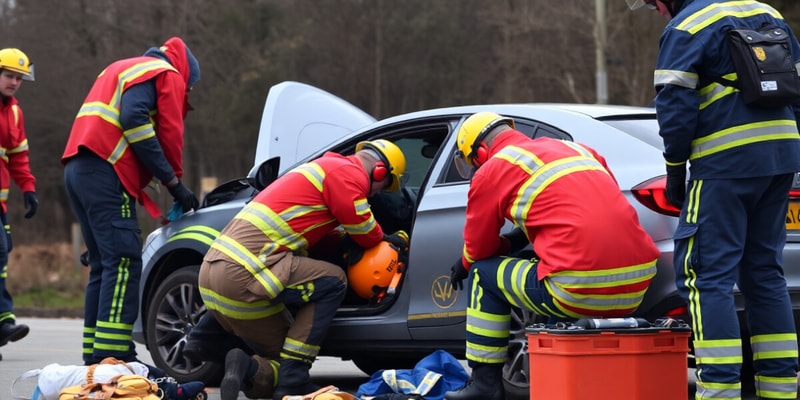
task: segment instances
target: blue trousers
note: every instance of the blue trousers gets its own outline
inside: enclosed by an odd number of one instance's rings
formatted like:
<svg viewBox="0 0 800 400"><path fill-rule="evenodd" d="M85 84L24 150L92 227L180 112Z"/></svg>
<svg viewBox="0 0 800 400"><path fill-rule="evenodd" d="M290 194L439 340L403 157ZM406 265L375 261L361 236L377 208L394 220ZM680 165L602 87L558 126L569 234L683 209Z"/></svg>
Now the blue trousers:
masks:
<svg viewBox="0 0 800 400"><path fill-rule="evenodd" d="M111 165L93 154L81 153L68 161L65 167L65 185L72 208L79 222L88 253L90 273L86 290L83 338L83 361L88 364L98 362L107 357L113 357L126 361L134 361L136 355L131 333L139 305L138 291L142 265L141 255L142 243L141 233L137 220L135 199L126 192Z"/></svg>
<svg viewBox="0 0 800 400"><path fill-rule="evenodd" d="M7 214L0 212L0 219L4 228L0 234L0 323L14 322L15 318L13 311L13 300L11 295L6 288L7 272L7 266L11 249L11 241L10 232L7 228Z"/></svg>
<svg viewBox="0 0 800 400"><path fill-rule="evenodd" d="M469 302L467 308L466 355L469 366L474 367L476 363L491 364L504 363L508 352L511 306L533 311L537 314L557 319L567 318L559 310L544 284L537 276L538 260L530 260L508 257L494 257L475 262L472 266L466 287L469 294Z"/></svg>
<svg viewBox="0 0 800 400"><path fill-rule="evenodd" d="M740 331L733 294L734 284L740 290L745 302L745 308L755 362L757 392L760 386L764 391L758 398L773 398L769 393L796 392L796 374L798 370L797 336L782 264L782 253L786 239L785 220L788 204L788 194L793 178L793 174L742 179L692 180L675 234L674 263L678 290L687 302L692 319L698 381L698 398L738 398L742 357Z"/></svg>

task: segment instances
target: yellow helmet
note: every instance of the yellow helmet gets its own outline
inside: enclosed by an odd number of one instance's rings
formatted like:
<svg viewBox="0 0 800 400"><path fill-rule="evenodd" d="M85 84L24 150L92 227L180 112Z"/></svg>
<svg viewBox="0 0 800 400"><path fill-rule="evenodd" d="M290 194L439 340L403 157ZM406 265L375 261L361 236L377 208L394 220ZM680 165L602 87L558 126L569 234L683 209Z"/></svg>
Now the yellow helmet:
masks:
<svg viewBox="0 0 800 400"><path fill-rule="evenodd" d="M456 142L457 150L455 154L455 163L459 173L463 178L468 179L472 173L472 169L476 166L474 160L479 154L479 158L484 158L478 150L482 141L491 130L501 124L505 124L513 128L515 126L512 118L502 116L493 112L479 112L472 115L465 120L460 127L457 136ZM485 159L481 159L480 163L485 162Z"/></svg>
<svg viewBox="0 0 800 400"><path fill-rule="evenodd" d="M391 174L391 180L385 191L395 191L399 189L402 178L406 168L406 160L404 155L400 148L395 144L385 139L379 139L377 140L359 142L356 146L356 152L366 149L375 151L381 159L375 166L370 174L370 178L375 181L381 181L389 174Z"/></svg>
<svg viewBox="0 0 800 400"><path fill-rule="evenodd" d="M7 48L0 50L0 69L7 69L7 70L22 74L23 80L34 81L34 68L27 55L18 49L14 48Z"/></svg>

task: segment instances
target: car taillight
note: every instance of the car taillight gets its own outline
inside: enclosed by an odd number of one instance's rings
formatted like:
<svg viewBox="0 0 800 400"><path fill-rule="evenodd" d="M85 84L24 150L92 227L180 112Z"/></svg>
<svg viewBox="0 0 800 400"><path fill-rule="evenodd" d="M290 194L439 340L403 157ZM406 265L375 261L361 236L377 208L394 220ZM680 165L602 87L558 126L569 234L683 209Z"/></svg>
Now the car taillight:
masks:
<svg viewBox="0 0 800 400"><path fill-rule="evenodd" d="M790 199L796 200L800 200L800 188L794 188L790 190L789 195Z"/></svg>
<svg viewBox="0 0 800 400"><path fill-rule="evenodd" d="M662 175L648 180L637 185L630 190L638 201L648 208L658 213L670 216L679 216L680 210L669 203L665 195L666 179L666 175Z"/></svg>

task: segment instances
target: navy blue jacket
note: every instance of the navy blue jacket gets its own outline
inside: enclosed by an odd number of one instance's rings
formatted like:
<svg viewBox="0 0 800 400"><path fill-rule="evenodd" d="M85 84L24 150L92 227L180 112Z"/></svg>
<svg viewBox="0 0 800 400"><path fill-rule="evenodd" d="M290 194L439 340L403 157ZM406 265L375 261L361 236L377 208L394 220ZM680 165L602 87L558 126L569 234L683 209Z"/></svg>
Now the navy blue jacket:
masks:
<svg viewBox="0 0 800 400"><path fill-rule="evenodd" d="M732 1L686 0L682 7L668 24L661 37L654 81L657 93L655 103L662 137L665 145L664 157L667 165L681 165L689 161L691 179L744 178L775 175L800 171L800 142L794 108L790 106L772 109L758 109L746 105L737 89L714 82L714 76L733 80L737 79L726 40L728 31L733 28L759 29L763 24L771 24L792 32L778 11L768 5L755 1ZM796 64L800 61L800 46L792 33L791 53Z"/></svg>

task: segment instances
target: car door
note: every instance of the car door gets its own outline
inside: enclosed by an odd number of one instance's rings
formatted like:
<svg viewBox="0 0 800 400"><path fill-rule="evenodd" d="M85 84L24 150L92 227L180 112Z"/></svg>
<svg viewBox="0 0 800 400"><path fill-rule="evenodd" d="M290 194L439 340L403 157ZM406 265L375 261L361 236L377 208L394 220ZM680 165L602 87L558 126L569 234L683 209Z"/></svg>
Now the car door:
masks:
<svg viewBox="0 0 800 400"><path fill-rule="evenodd" d="M279 173L283 173L299 161L359 129L375 122L374 118L348 102L321 89L300 82L287 81L273 86L269 91L262 116L252 172L263 162L274 157L280 157Z"/></svg>

